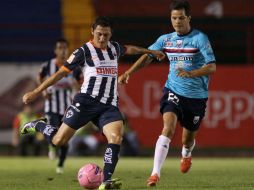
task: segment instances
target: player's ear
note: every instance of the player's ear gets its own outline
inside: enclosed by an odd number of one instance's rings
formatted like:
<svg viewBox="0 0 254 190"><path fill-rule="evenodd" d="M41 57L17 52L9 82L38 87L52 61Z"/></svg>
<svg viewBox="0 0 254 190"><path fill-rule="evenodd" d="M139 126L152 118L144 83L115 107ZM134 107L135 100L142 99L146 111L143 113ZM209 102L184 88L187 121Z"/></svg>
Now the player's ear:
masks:
<svg viewBox="0 0 254 190"><path fill-rule="evenodd" d="M94 31L92 27L91 30L91 34L94 35Z"/></svg>
<svg viewBox="0 0 254 190"><path fill-rule="evenodd" d="M188 16L189 21L191 21L191 16Z"/></svg>

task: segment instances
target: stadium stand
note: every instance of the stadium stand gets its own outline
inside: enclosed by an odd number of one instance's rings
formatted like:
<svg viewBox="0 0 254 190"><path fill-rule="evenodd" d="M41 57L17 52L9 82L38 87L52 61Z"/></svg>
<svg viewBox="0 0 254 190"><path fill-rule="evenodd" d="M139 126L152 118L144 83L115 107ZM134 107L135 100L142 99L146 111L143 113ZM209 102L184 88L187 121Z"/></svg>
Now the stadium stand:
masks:
<svg viewBox="0 0 254 190"><path fill-rule="evenodd" d="M43 0L35 1L29 0L25 2L17 0L11 0L9 1L1 1L0 12L1 12L0 21L0 52L1 56L0 61L9 61L7 62L16 61L41 61L53 55L51 50L54 43L55 39L62 35L61 26L61 17L60 0Z"/></svg>

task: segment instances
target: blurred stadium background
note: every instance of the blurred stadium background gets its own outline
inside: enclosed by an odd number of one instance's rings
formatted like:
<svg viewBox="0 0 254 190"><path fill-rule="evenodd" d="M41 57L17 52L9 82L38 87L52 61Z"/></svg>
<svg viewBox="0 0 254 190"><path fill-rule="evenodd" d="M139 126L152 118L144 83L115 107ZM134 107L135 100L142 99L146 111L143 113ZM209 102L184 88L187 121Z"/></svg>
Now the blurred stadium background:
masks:
<svg viewBox="0 0 254 190"><path fill-rule="evenodd" d="M36 0L10 0L1 2L0 11L0 125L0 154L9 155L14 154L11 150L11 136L12 122L16 114L21 110L22 104L21 99L23 94L35 86L35 77L42 62L50 59L53 55L54 41L60 37L65 37L70 43L70 51L80 46L90 39L90 25L95 17L104 15L113 18L115 29L113 39L125 44L133 44L146 47L153 42L162 34L172 31L170 20L169 5L169 0L105 0ZM254 145L253 137L254 131L254 39L254 1L248 0L190 0L192 7L192 26L201 30L208 34L216 55L218 68L216 74L212 77L210 99L208 104L207 113L198 137L196 154L199 153L203 155L244 156L254 155L253 151ZM130 125L136 133L141 146L140 155L152 155L153 148L162 125L161 117L158 110L160 95L168 70L168 65L165 63L153 64L132 78L129 85L120 88L121 110L127 115ZM127 69L137 57L121 59L120 73ZM172 147L176 150L181 147L179 128L178 129ZM43 102L39 100L35 106L37 110L42 110Z"/></svg>

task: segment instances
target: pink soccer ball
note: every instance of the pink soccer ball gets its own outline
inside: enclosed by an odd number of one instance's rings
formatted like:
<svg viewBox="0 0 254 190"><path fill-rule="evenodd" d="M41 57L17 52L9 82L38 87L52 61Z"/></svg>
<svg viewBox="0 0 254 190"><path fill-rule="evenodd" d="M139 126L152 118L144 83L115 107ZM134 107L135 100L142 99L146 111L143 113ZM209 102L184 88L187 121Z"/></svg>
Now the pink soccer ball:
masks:
<svg viewBox="0 0 254 190"><path fill-rule="evenodd" d="M95 189L99 187L103 180L103 173L101 169L98 165L91 163L89 163L80 168L78 172L78 176L77 176L80 186L81 186L87 189Z"/></svg>

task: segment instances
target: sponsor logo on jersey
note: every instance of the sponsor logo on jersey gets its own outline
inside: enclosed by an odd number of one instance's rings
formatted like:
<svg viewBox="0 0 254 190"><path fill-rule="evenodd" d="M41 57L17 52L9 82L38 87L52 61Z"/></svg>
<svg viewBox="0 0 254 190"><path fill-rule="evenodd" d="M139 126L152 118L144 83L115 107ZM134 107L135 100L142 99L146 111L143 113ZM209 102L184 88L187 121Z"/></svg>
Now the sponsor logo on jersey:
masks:
<svg viewBox="0 0 254 190"><path fill-rule="evenodd" d="M114 67L98 67L96 68L97 74L102 75L117 75L118 73L118 69Z"/></svg>
<svg viewBox="0 0 254 190"><path fill-rule="evenodd" d="M175 69L182 68L184 68L192 66L192 63L186 63L182 61L178 61L175 65Z"/></svg>
<svg viewBox="0 0 254 190"><path fill-rule="evenodd" d="M173 46L173 42L165 42L165 46L169 47Z"/></svg>
<svg viewBox="0 0 254 190"><path fill-rule="evenodd" d="M181 40L177 40L176 42L176 46L179 48L180 47L182 47L183 43L183 41Z"/></svg>
<svg viewBox="0 0 254 190"><path fill-rule="evenodd" d="M169 60L172 61L192 61L193 59L193 57L191 56L170 56Z"/></svg>

